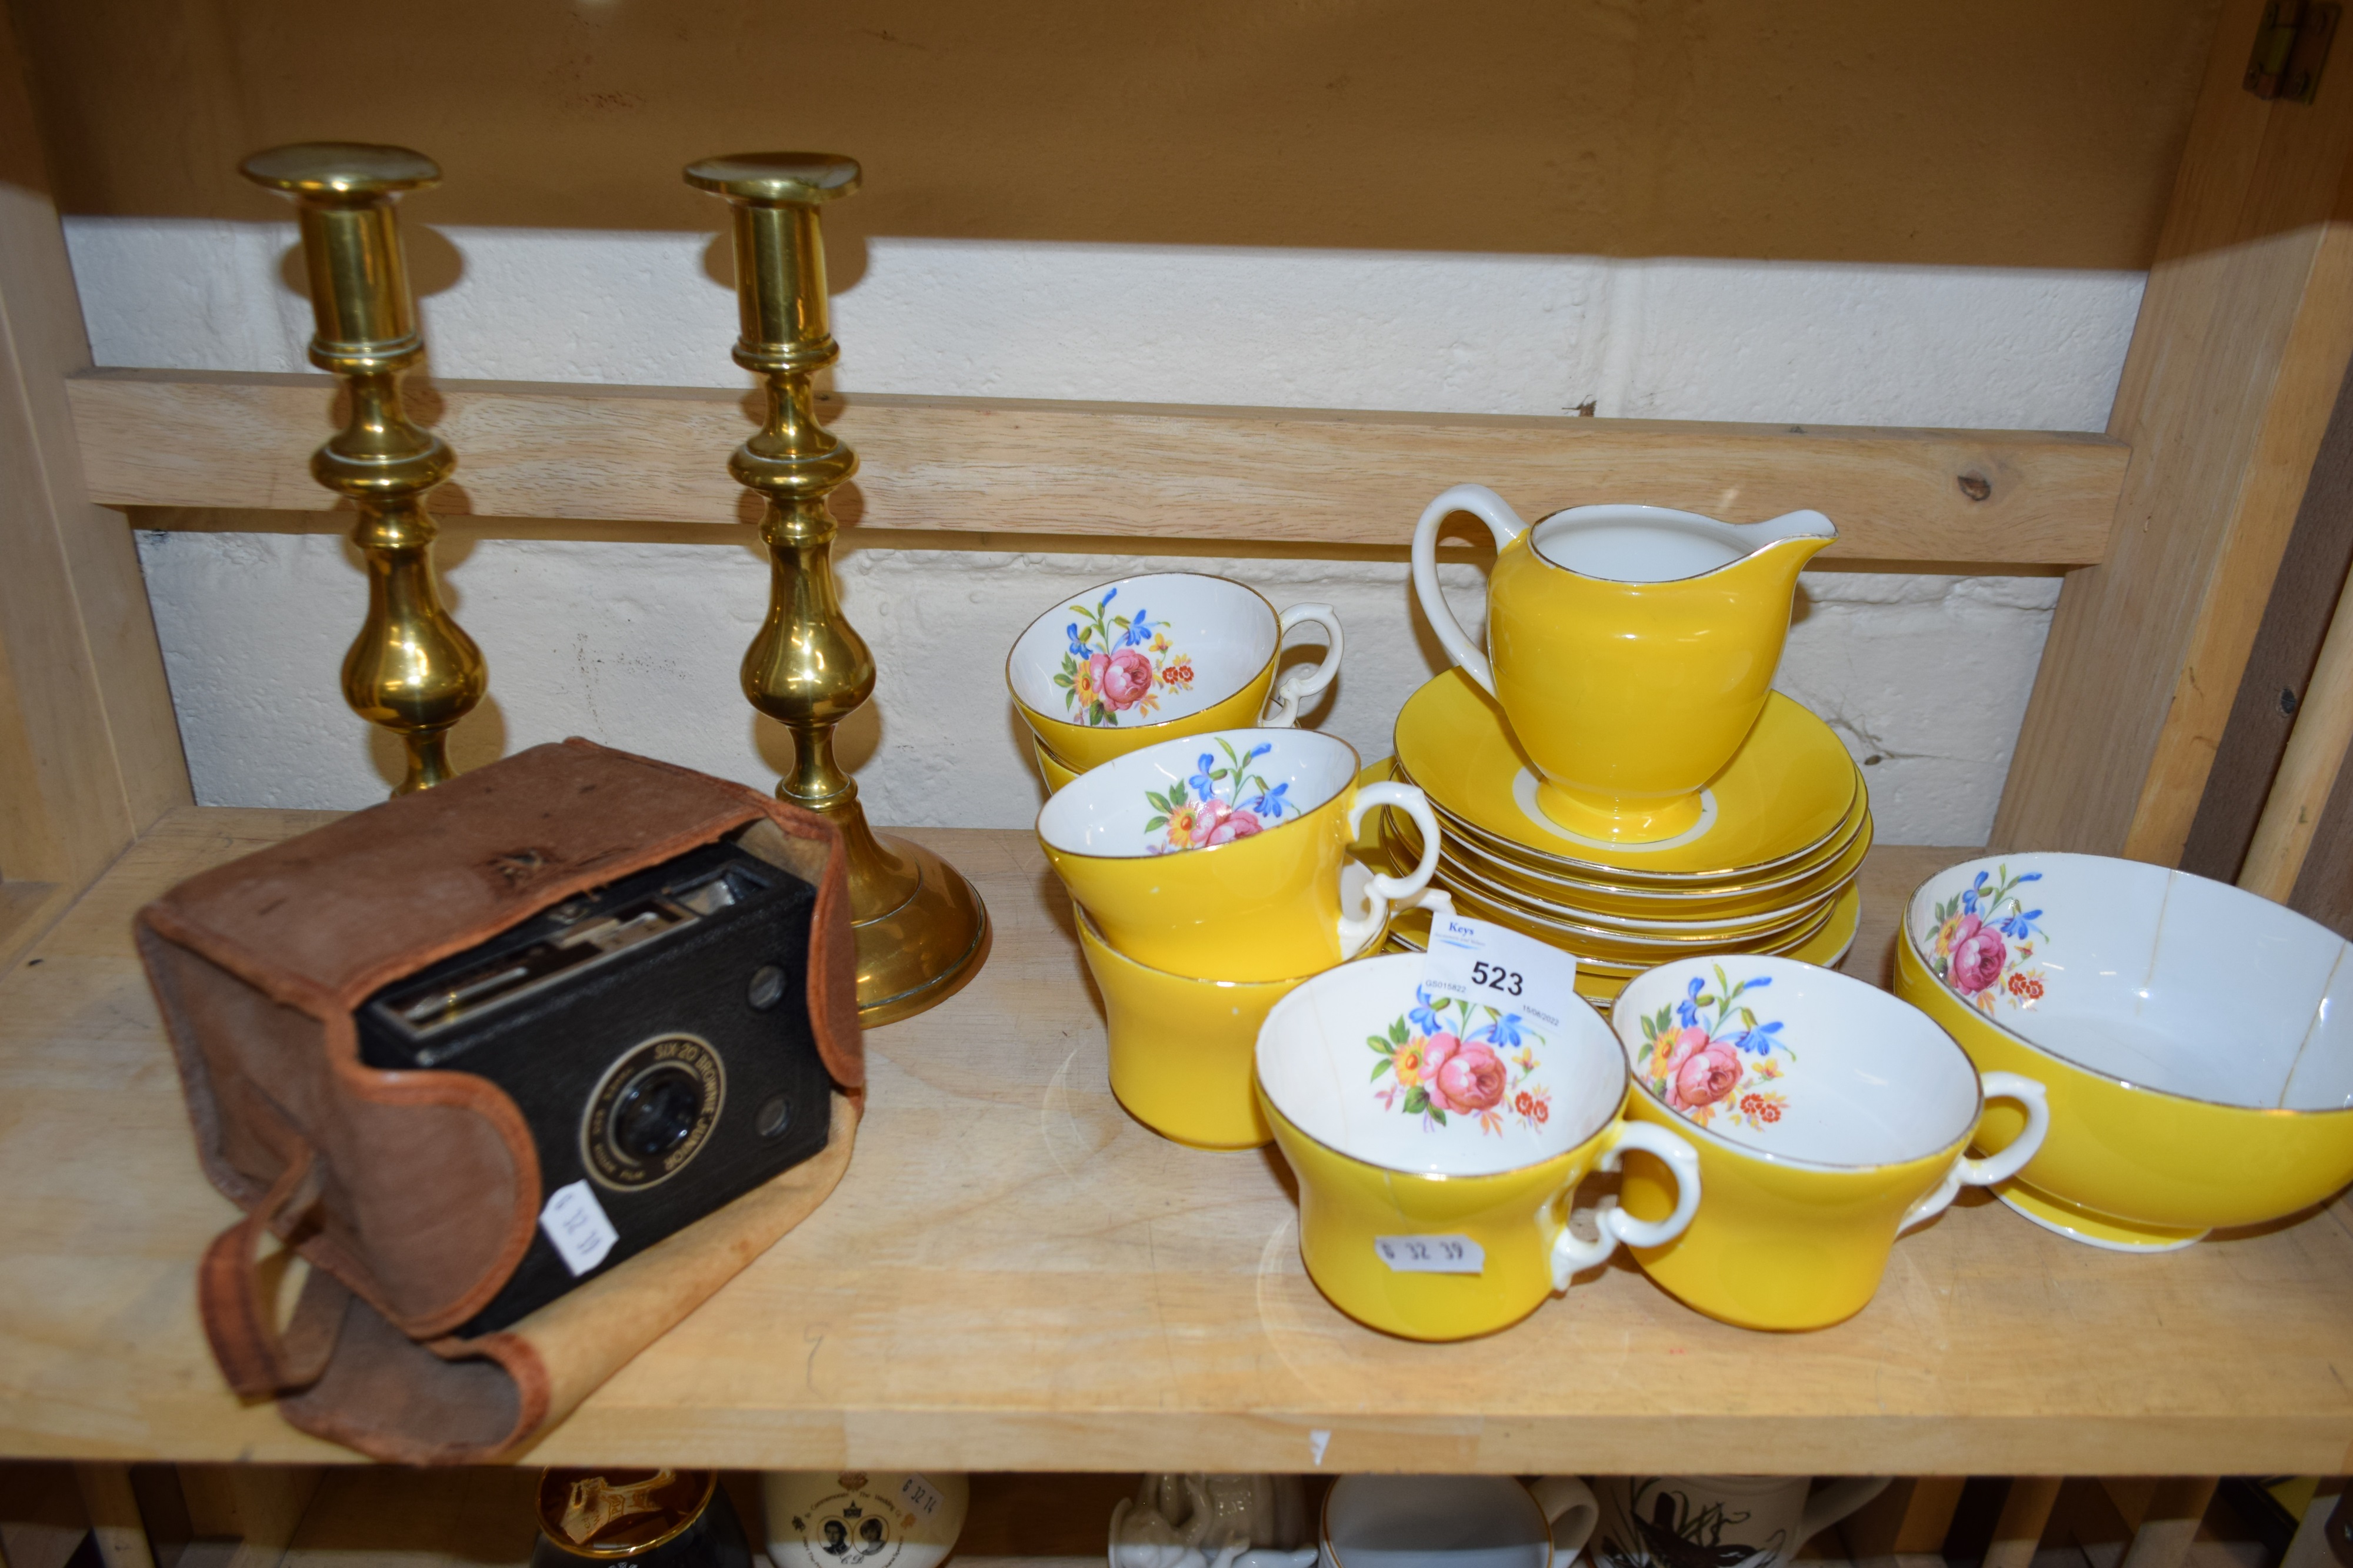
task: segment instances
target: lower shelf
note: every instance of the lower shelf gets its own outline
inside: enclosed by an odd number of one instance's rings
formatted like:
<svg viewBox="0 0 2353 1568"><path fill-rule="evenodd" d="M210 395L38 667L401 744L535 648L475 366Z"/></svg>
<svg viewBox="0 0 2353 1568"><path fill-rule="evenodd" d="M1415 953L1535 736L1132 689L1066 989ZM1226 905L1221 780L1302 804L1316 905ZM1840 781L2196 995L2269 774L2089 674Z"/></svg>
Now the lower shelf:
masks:
<svg viewBox="0 0 2353 1568"><path fill-rule="evenodd" d="M1750 1334L1692 1314L1620 1258L1504 1334L1449 1347L1405 1343L1360 1328L1328 1305L1301 1270L1288 1171L1271 1150L1210 1155L1169 1144L1131 1121L1108 1093L1103 1027L1058 886L1026 833L917 831L979 887L997 929L993 956L971 986L934 1011L869 1035L872 1108L846 1181L818 1214L591 1397L527 1461L776 1468L1836 1473L2334 1473L2353 1446L2353 1394L2334 1369L2353 1365L2353 1238L2343 1206L2152 1259L2076 1247L1991 1204L1966 1201L1900 1245L1876 1300L1852 1321L1812 1335ZM165 822L90 890L0 985L0 1453L26 1456L316 1462L352 1457L227 1394L193 1312L195 1258L235 1213L196 1170L176 1077L127 935L136 905L190 873L320 821L316 814L188 810ZM1869 976L1884 959L1899 900L1921 876L1966 851L1880 847L1864 868L1867 928L1848 967Z"/></svg>

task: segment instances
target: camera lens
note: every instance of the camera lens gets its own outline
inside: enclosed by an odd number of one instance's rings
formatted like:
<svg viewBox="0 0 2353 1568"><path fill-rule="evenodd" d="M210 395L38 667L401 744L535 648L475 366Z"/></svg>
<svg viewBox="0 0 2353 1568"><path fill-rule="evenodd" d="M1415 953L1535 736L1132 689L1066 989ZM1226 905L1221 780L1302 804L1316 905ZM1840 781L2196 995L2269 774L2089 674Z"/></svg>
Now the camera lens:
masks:
<svg viewBox="0 0 2353 1568"><path fill-rule="evenodd" d="M645 1071L629 1082L615 1100L609 1125L613 1145L626 1159L639 1163L652 1163L678 1148L691 1135L702 1108L702 1088L693 1073L674 1063L666 1063Z"/></svg>
<svg viewBox="0 0 2353 1568"><path fill-rule="evenodd" d="M775 1005L784 994L786 979L785 972L776 964L764 964L754 971L749 984L748 1000L753 1008L764 1011Z"/></svg>

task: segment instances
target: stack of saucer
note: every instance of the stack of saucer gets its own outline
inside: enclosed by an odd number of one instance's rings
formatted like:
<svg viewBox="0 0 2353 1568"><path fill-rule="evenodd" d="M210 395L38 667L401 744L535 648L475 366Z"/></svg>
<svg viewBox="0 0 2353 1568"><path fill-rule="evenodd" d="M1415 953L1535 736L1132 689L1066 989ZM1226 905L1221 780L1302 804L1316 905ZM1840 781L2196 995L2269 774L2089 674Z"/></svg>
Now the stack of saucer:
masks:
<svg viewBox="0 0 2353 1568"><path fill-rule="evenodd" d="M1774 693L1741 748L1704 789L1700 822L1683 834L1649 843L1614 844L1584 837L1549 820L1538 805L1535 773L1514 742L1501 710L1460 669L1429 681L1402 709L1395 729L1396 757L1366 773L1419 785L1443 827L1434 884L1449 891L1461 913L1504 923L1577 955L1580 992L1605 1000L1646 968L1698 953L1771 954L1834 964L1852 942L1861 912L1854 879L1873 839L1866 784L1841 742L1820 719L1788 698ZM1378 871L1419 858L1419 831L1391 814L1376 839L1360 838L1357 852ZM1427 923L1398 922L1391 941L1419 946Z"/></svg>

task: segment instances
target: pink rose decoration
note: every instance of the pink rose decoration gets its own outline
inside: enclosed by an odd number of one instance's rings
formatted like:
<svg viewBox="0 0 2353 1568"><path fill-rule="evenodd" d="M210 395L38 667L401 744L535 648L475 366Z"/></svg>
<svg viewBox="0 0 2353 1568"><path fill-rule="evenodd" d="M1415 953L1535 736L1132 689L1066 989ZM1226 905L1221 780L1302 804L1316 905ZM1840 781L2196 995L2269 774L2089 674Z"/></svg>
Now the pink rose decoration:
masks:
<svg viewBox="0 0 2353 1568"><path fill-rule="evenodd" d="M1244 810L1221 808L1221 818L1210 828L1206 838L1206 843L1212 846L1228 843L1262 832L1262 825L1253 813Z"/></svg>
<svg viewBox="0 0 2353 1568"><path fill-rule="evenodd" d="M1432 1100L1444 1100L1447 1109L1467 1112L1489 1110L1502 1101L1507 1086L1507 1069L1490 1047L1481 1042L1467 1042L1439 1065L1430 1082Z"/></svg>
<svg viewBox="0 0 2353 1568"><path fill-rule="evenodd" d="M1154 671L1147 658L1138 651L1129 647L1111 654L1097 653L1091 656L1087 664L1105 705L1114 710L1124 710L1151 691Z"/></svg>
<svg viewBox="0 0 2353 1568"><path fill-rule="evenodd" d="M1984 925L1977 916L1964 916L1955 931L1947 976L1954 988L1966 997L1980 992L1998 979L2007 961L2007 946L1999 931Z"/></svg>
<svg viewBox="0 0 2353 1568"><path fill-rule="evenodd" d="M1440 1068L1464 1047L1458 1037L1449 1033L1440 1033L1427 1037L1422 1043L1422 1058L1420 1068L1420 1084L1435 1109L1451 1111L1458 1109L1447 1100L1438 1082Z"/></svg>
<svg viewBox="0 0 2353 1568"><path fill-rule="evenodd" d="M1714 1103L1731 1093L1743 1073L1735 1050L1725 1043L1712 1041L1688 1054L1672 1070L1668 1095L1671 1106L1679 1110L1694 1110Z"/></svg>
<svg viewBox="0 0 2353 1568"><path fill-rule="evenodd" d="M1672 1078L1683 1062L1694 1052L1709 1045L1709 1037L1704 1029L1694 1026L1683 1029L1673 1036L1665 1060L1659 1070L1662 1075Z"/></svg>

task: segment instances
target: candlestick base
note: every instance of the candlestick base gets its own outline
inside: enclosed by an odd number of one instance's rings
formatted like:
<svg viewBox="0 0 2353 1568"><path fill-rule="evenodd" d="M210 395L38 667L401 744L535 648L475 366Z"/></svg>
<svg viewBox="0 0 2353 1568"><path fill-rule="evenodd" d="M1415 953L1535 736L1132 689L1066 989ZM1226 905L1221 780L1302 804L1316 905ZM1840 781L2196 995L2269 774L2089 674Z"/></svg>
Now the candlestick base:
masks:
<svg viewBox="0 0 2353 1568"><path fill-rule="evenodd" d="M857 957L857 984L861 1026L873 1028L921 1013L955 994L980 970L989 947L990 927L985 905L970 884L944 860L912 840L866 832L870 842L904 875L891 877L886 883L902 895L892 908L860 909L856 879L852 886L853 923Z"/></svg>

